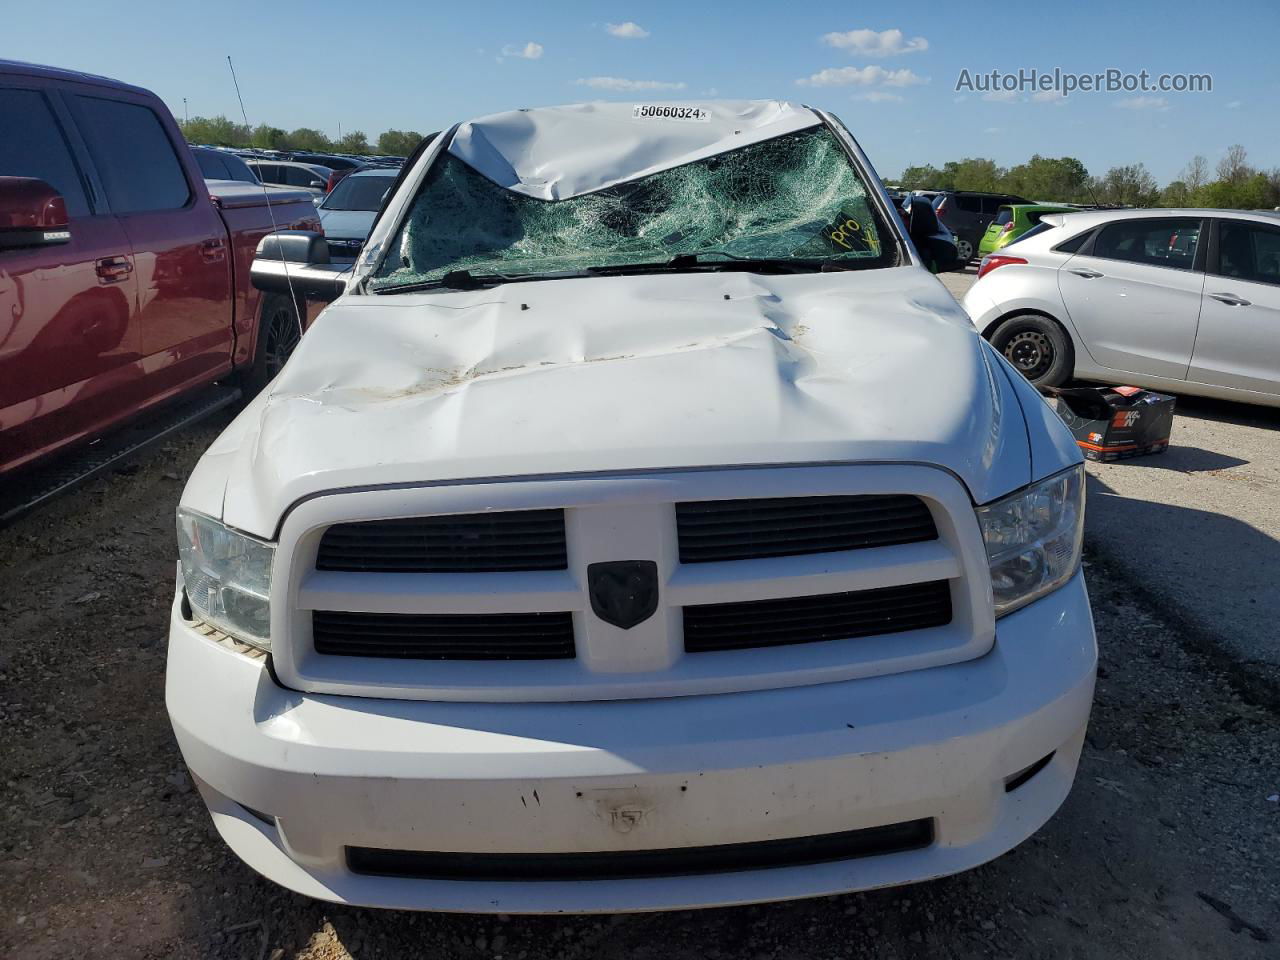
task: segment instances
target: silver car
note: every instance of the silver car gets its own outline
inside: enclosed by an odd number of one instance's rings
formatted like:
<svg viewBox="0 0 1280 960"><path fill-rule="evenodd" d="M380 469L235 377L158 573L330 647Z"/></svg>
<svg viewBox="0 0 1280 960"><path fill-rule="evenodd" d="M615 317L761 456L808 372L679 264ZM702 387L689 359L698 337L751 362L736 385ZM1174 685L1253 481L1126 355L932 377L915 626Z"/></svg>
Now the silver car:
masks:
<svg viewBox="0 0 1280 960"><path fill-rule="evenodd" d="M323 230L328 245L331 262L353 262L360 251L380 208L383 197L393 184L399 173L399 168L373 168L357 171L343 178L318 206Z"/></svg>
<svg viewBox="0 0 1280 960"><path fill-rule="evenodd" d="M1170 391L1280 406L1280 213L1197 209L1133 209L1051 214L1021 239L985 259L963 305L978 328L1033 384L1055 386L1072 379L1133 384Z"/></svg>

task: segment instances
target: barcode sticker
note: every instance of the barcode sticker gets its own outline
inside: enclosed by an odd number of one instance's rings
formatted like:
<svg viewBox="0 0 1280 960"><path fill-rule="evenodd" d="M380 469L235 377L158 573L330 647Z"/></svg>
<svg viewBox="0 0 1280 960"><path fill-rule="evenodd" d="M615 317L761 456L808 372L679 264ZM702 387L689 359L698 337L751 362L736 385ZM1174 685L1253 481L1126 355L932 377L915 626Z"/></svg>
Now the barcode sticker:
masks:
<svg viewBox="0 0 1280 960"><path fill-rule="evenodd" d="M669 104L635 104L633 108L633 119L657 119L698 122L710 122L710 113L704 108L696 106Z"/></svg>

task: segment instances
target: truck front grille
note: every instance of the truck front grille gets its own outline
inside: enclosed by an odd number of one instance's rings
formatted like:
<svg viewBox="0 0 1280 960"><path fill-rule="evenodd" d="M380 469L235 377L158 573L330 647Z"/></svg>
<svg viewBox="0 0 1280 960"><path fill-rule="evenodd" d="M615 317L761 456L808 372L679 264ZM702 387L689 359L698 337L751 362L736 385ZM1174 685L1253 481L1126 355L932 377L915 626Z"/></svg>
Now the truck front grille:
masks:
<svg viewBox="0 0 1280 960"><path fill-rule="evenodd" d="M313 638L316 652L329 655L428 660L540 660L569 659L575 656L572 614L564 612L510 614L424 615L358 613L317 610L312 613Z"/></svg>
<svg viewBox="0 0 1280 960"><path fill-rule="evenodd" d="M413 572L428 573L563 570L567 566L564 515L562 509L550 509L343 523L328 527L321 540L315 566L318 570L357 572Z"/></svg>
<svg viewBox="0 0 1280 960"><path fill-rule="evenodd" d="M685 651L691 653L748 649L890 634L948 624L953 619L949 583L944 580L875 589L773 600L687 606L683 608Z"/></svg>
<svg viewBox="0 0 1280 960"><path fill-rule="evenodd" d="M281 528L273 589L288 600L272 631L281 681L295 689L359 696L470 702L555 702L687 696L840 681L961 662L987 653L995 637L986 553L967 490L948 472L917 464L842 464L515 478L363 489L306 499L292 509Z"/></svg>
<svg viewBox="0 0 1280 960"><path fill-rule="evenodd" d="M728 500L678 503L676 509L681 563L712 562L842 551L934 540L938 534L928 507L918 497L905 495L860 495Z"/></svg>

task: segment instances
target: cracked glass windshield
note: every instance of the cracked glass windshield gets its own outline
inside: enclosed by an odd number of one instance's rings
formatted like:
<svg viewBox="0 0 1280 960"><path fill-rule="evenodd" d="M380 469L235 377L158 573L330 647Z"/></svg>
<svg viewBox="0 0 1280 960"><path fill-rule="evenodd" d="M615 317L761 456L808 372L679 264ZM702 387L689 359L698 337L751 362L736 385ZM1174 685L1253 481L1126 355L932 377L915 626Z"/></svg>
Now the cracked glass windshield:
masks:
<svg viewBox="0 0 1280 960"><path fill-rule="evenodd" d="M560 274L637 264L663 264L677 256L694 254L703 262L755 259L813 261L848 268L889 266L897 259L890 233L868 201L867 186L830 130L820 126L737 149L584 195L557 201L538 200L500 187L451 154L442 154L425 180L402 227L369 285L377 292L438 281L448 273L465 270L474 277Z"/></svg>

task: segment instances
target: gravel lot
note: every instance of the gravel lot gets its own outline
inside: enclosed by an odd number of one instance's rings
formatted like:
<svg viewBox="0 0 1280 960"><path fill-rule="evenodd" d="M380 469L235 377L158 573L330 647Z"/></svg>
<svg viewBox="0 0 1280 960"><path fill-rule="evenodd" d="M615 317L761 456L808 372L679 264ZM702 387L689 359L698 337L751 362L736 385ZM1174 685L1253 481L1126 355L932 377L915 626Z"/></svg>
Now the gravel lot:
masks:
<svg viewBox="0 0 1280 960"><path fill-rule="evenodd" d="M1096 705L1076 787L1059 814L1031 841L990 865L959 876L907 888L794 903L691 913L593 918L497 919L345 909L300 898L261 880L222 847L185 773L163 709L165 626L174 573L173 512L185 475L225 421L206 424L147 460L59 500L0 533L0 760L8 801L0 810L0 957L28 959L82 957L264 960L405 957L605 958L1060 957L1276 957L1280 938L1280 692L1259 664L1231 655L1210 624L1190 623L1153 588L1148 570L1161 559L1153 547L1143 564L1102 544L1087 561L1102 658ZM1102 480L1115 491L1127 484L1117 466Z"/></svg>

